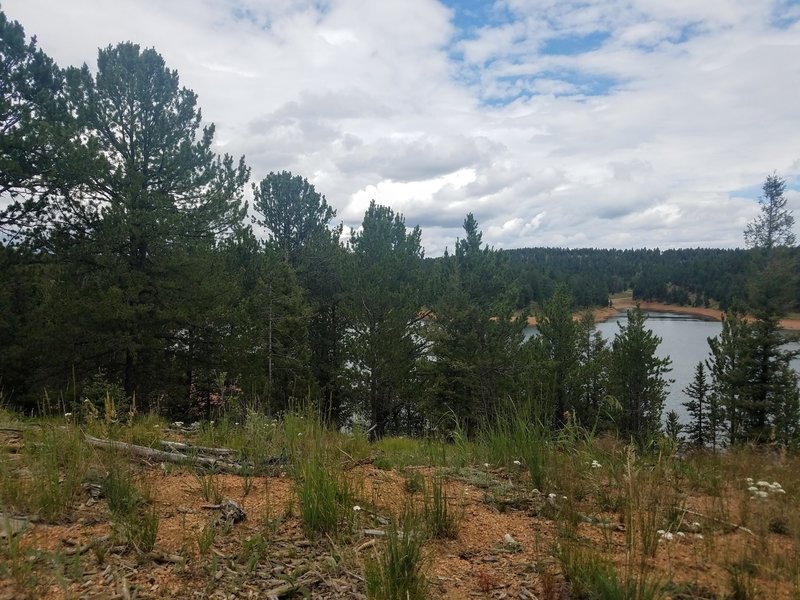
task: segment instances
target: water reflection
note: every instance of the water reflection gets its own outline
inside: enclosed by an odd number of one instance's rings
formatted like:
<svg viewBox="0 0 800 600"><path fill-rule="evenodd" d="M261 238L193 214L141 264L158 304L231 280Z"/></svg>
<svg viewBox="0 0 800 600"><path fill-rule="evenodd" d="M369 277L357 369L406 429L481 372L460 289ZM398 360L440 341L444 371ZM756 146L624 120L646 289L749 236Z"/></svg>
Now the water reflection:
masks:
<svg viewBox="0 0 800 600"><path fill-rule="evenodd" d="M663 358L669 356L672 362L672 370L667 377L674 380L669 386L664 414L674 409L678 414L682 423L686 423L688 419L686 411L682 404L687 398L682 390L691 382L696 364L709 356L708 338L718 336L721 331L721 322L705 320L693 316L669 313L647 312L646 325L663 340L658 349L658 355ZM619 326L627 324L627 316L625 312L621 312L616 316L596 326L606 339L611 340L619 330ZM792 362L793 369L800 373L800 356ZM530 327L526 329L526 336L535 335L535 328ZM789 347L800 348L800 344L794 341Z"/></svg>

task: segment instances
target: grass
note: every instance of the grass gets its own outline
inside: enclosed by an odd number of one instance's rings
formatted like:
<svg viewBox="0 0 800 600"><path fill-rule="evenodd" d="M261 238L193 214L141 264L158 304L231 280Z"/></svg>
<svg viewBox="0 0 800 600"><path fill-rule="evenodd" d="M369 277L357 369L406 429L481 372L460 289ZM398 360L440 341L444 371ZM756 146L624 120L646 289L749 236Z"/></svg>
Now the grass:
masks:
<svg viewBox="0 0 800 600"><path fill-rule="evenodd" d="M241 474L243 497L251 486L266 495L250 522L258 522L259 529L223 528L212 521L202 529L187 529L183 553L201 555L203 565L214 559L215 539L243 578L261 570L288 529L299 524L315 548L338 547L348 559L334 568L355 572L363 566L363 590L370 598L421 597L425 592L425 556L445 539L473 532L473 527L458 527L464 515L458 481L484 491L484 503L507 512L510 523L530 515L535 530L546 532L532 544L512 530L525 552L533 550L540 565L556 559L570 583L574 597L644 600L663 598L667 578L672 590L712 589L717 598L770 597L776 586L800 596L800 515L795 508L800 486L800 463L795 455L739 449L723 453L693 452L680 456L636 453L617 441L594 437L575 427L549 433L521 413L507 414L485 427L474 441L390 437L370 444L361 430L348 434L326 428L309 410L274 419L252 411L239 423L224 419L202 428L191 444L229 446L239 451L247 468ZM110 549L122 545L143 556L158 545L159 517L166 507L154 504L149 473L132 470L127 455L88 449L73 422L38 420L45 426L25 427L23 445L18 452L0 452L0 513L36 515L49 522L67 521L86 497L80 488L84 480L102 484L115 536L79 559L70 556L38 558L16 538L0 541L0 577L14 582L21 595L36 596L39 585L60 577L66 582L94 562L111 564L117 559ZM163 422L151 415L141 415L129 424L114 424L114 434L121 439L157 446ZM292 509L281 517L286 502L276 505L270 488L278 479L258 477L269 466L263 457L277 457L293 481ZM713 583L691 581L677 568L685 558L671 548L685 543L713 576ZM502 580L490 566L470 572L463 586L480 594ZM770 494L766 501L751 499L746 478L781 482L786 494ZM218 475L198 475L203 500L217 504L221 495ZM363 561L361 527L387 529L387 536L373 542L376 552ZM537 596L557 598L563 581L542 577ZM380 482L382 493L365 502L362 491L365 476ZM679 541L676 533L694 520L701 522L702 540L689 533ZM415 504L416 513L397 516L399 493ZM659 529L676 534L675 542L659 542ZM625 533L594 525L625 524ZM754 535L732 532L736 524L748 527ZM470 507L469 519L487 509ZM655 575L647 574L652 565L660 565ZM359 464L377 456L371 467ZM552 551L549 540L554 535L558 542ZM225 488L230 494L240 493L238 487ZM47 580L46 569L59 571ZM389 527L377 517L393 519ZM355 514L356 503L367 509ZM685 514L684 506L701 515ZM298 557L310 551L298 547ZM10 422L18 417L3 413Z"/></svg>
<svg viewBox="0 0 800 600"><path fill-rule="evenodd" d="M22 514L35 515L47 521L56 522L64 518L71 509L80 492L87 471L90 452L79 431L70 427L63 429L48 426L24 431L24 450L14 464L10 456L4 454L0 462L0 504Z"/></svg>
<svg viewBox="0 0 800 600"><path fill-rule="evenodd" d="M515 473L527 472L533 486L542 489L549 485L552 479L551 467L552 451L548 434L537 420L523 410L514 408L510 413L499 415L482 429L478 438L478 445L485 455L486 461L491 464L501 466Z"/></svg>
<svg viewBox="0 0 800 600"><path fill-rule="evenodd" d="M612 564L591 548L574 544L560 546L556 553L562 567L565 578L570 584L572 593L571 597L595 600L659 600L666 597L666 587L651 579L643 572L636 577L620 577Z"/></svg>
<svg viewBox="0 0 800 600"><path fill-rule="evenodd" d="M426 532L430 537L440 539L457 539L459 525L464 513L452 505L452 499L447 496L442 476L433 476L425 492L422 514Z"/></svg>
<svg viewBox="0 0 800 600"><path fill-rule="evenodd" d="M197 471L195 476L199 484L199 490L202 497L206 502L213 504L220 504L223 500L223 493L217 474L212 472L206 473Z"/></svg>
<svg viewBox="0 0 800 600"><path fill-rule="evenodd" d="M364 577L367 596L370 600L425 600L429 587L426 575L427 562L423 552L425 538L420 529L420 524L417 516L412 509L407 509L399 521L388 528L385 543L382 551L366 561L364 572Z"/></svg>
<svg viewBox="0 0 800 600"><path fill-rule="evenodd" d="M324 535L336 536L350 529L353 516L353 507L356 503L355 487L342 469L342 454L337 443L341 440L336 433L325 429L314 416L303 414L289 414L285 420L285 433L288 451L292 457L291 475L294 481L301 519L306 535L315 538Z"/></svg>

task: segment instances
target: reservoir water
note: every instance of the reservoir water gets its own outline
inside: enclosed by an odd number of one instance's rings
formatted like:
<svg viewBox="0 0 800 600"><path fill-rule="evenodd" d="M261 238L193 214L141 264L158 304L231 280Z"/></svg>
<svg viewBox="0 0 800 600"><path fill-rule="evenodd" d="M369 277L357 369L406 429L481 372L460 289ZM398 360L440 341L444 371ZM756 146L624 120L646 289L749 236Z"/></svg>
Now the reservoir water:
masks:
<svg viewBox="0 0 800 600"><path fill-rule="evenodd" d="M691 382L696 364L708 358L709 354L708 338L720 335L721 322L702 320L692 316L667 313L647 312L646 326L662 339L657 352L660 357L670 357L672 371L666 376L674 381L669 386L664 415L671 410L675 410L684 424L688 421L687 413L682 404L688 399L682 391ZM610 342L619 330L619 325L628 323L625 311L602 323L597 323L597 329ZM794 370L800 373L800 356L792 362ZM800 347L797 341L787 346L796 349ZM532 335L536 329L528 327L527 334Z"/></svg>

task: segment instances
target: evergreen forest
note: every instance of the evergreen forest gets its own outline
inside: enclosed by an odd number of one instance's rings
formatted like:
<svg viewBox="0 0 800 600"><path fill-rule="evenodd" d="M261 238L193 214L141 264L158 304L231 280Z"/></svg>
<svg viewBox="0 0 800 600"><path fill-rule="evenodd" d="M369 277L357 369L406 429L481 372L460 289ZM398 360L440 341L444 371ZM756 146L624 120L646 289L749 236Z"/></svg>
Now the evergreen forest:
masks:
<svg viewBox="0 0 800 600"><path fill-rule="evenodd" d="M515 407L549 429L575 424L646 445L665 436L684 437L693 445L713 448L749 442L794 446L800 442L800 389L778 320L800 309L799 253L782 177L769 174L764 182L760 216L744 230L742 249L495 249L486 244L474 214L464 214L463 233L442 257L425 257L420 228L375 198L354 233L347 237L324 193L302 176L276 167L272 173L252 173L245 158L216 153L214 125L204 123L197 97L155 50L127 42L99 49L96 69L57 66L21 26L0 14L0 404L29 413L84 413L112 405L117 414L151 410L173 419L236 419L250 409L277 415L296 405L311 405L332 426L360 426L375 439L391 434L471 436ZM588 308L608 306L610 296L629 290L634 298L725 310L722 335L709 341L709 360L698 364L693 384L685 391L691 423L677 425L663 414L671 364L655 355L660 340L647 328L646 315L636 307L611 342L597 334ZM539 335L525 338L528 315L537 318Z"/></svg>

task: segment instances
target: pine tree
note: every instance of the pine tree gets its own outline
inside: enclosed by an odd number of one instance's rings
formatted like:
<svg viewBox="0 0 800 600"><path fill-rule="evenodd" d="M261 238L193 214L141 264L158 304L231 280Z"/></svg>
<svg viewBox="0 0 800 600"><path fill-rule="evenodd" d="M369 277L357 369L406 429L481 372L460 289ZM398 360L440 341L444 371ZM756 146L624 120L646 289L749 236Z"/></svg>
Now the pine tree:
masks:
<svg viewBox="0 0 800 600"><path fill-rule="evenodd" d="M177 72L167 69L161 56L153 50L126 43L98 51L98 72L93 76L86 66L68 71L70 99L81 128L80 137L84 149L95 157L76 184L48 202L51 226L41 234L40 243L70 268L70 276L82 301L96 307L93 311L77 310L70 316L81 324L80 355L103 363L123 380L126 395L144 394L160 380L173 378L171 356L193 341L184 339L198 334L197 321L208 334L204 315L212 315L224 281L220 276L202 271L209 262L200 260L243 225L244 209L242 190L249 173L242 159L236 165L230 156L218 157L212 151L214 126L201 127L201 116L194 93L180 86Z"/></svg>
<svg viewBox="0 0 800 600"><path fill-rule="evenodd" d="M348 335L346 342L351 379L359 410L368 418L373 437L381 437L390 431L410 430L421 421L418 402L420 393L416 380L418 361L427 344L420 334L421 315L420 273L423 251L421 245L421 230L417 227L407 232L404 217L386 206L379 205L372 201L364 216L361 229L354 234L350 243L352 256L349 262Z"/></svg>
<svg viewBox="0 0 800 600"><path fill-rule="evenodd" d="M679 418L677 412L673 410L668 412L664 427L664 432L666 437L675 443L681 441L681 434L684 430L684 426L680 424Z"/></svg>
<svg viewBox="0 0 800 600"><path fill-rule="evenodd" d="M620 324L620 331L616 334L612 344L610 364L609 390L621 407L621 411L617 418L617 425L621 437L634 439L639 445L644 445L655 438L661 429L661 417L667 394L668 380L664 377L670 370L670 358L658 358L657 351L661 339L645 327L646 315L637 307L628 311L628 320L627 325Z"/></svg>
<svg viewBox="0 0 800 600"><path fill-rule="evenodd" d="M468 214L463 224L465 236L456 241L455 254L440 259L438 273L441 289L432 306L434 318L425 328L425 335L433 343L425 365L430 413L439 422L444 423L446 413L456 417L461 428L470 436L476 431L480 423L495 416L501 403L518 394L518 383L522 373L522 352L524 318L512 318L514 288L508 284L511 275L500 253L482 244L482 235L472 214Z"/></svg>
<svg viewBox="0 0 800 600"><path fill-rule="evenodd" d="M328 224L336 215L336 211L328 205L324 196L318 193L313 185L303 178L286 171L278 173L271 172L257 185L253 184L254 208L260 217L257 223L268 230L268 240L278 249L288 263L295 267L299 265L303 250L309 247L315 239L331 237Z"/></svg>
<svg viewBox="0 0 800 600"><path fill-rule="evenodd" d="M573 309L572 300L569 290L565 284L558 284L553 294L544 304L541 310L537 311L537 323L538 335L531 339L533 371L532 378L538 388L540 403L543 410L542 417L550 426L559 427L567 421L566 414L568 410L574 411L577 398L577 374L579 365L578 344L578 328L573 319Z"/></svg>
<svg viewBox="0 0 800 600"><path fill-rule="evenodd" d="M693 381L682 392L691 399L683 403L687 410L690 420L685 429L690 444L699 448L703 448L709 444L712 436L711 431L713 427L709 413L710 409L709 402L710 388L706 378L705 364L701 361L696 364Z"/></svg>

